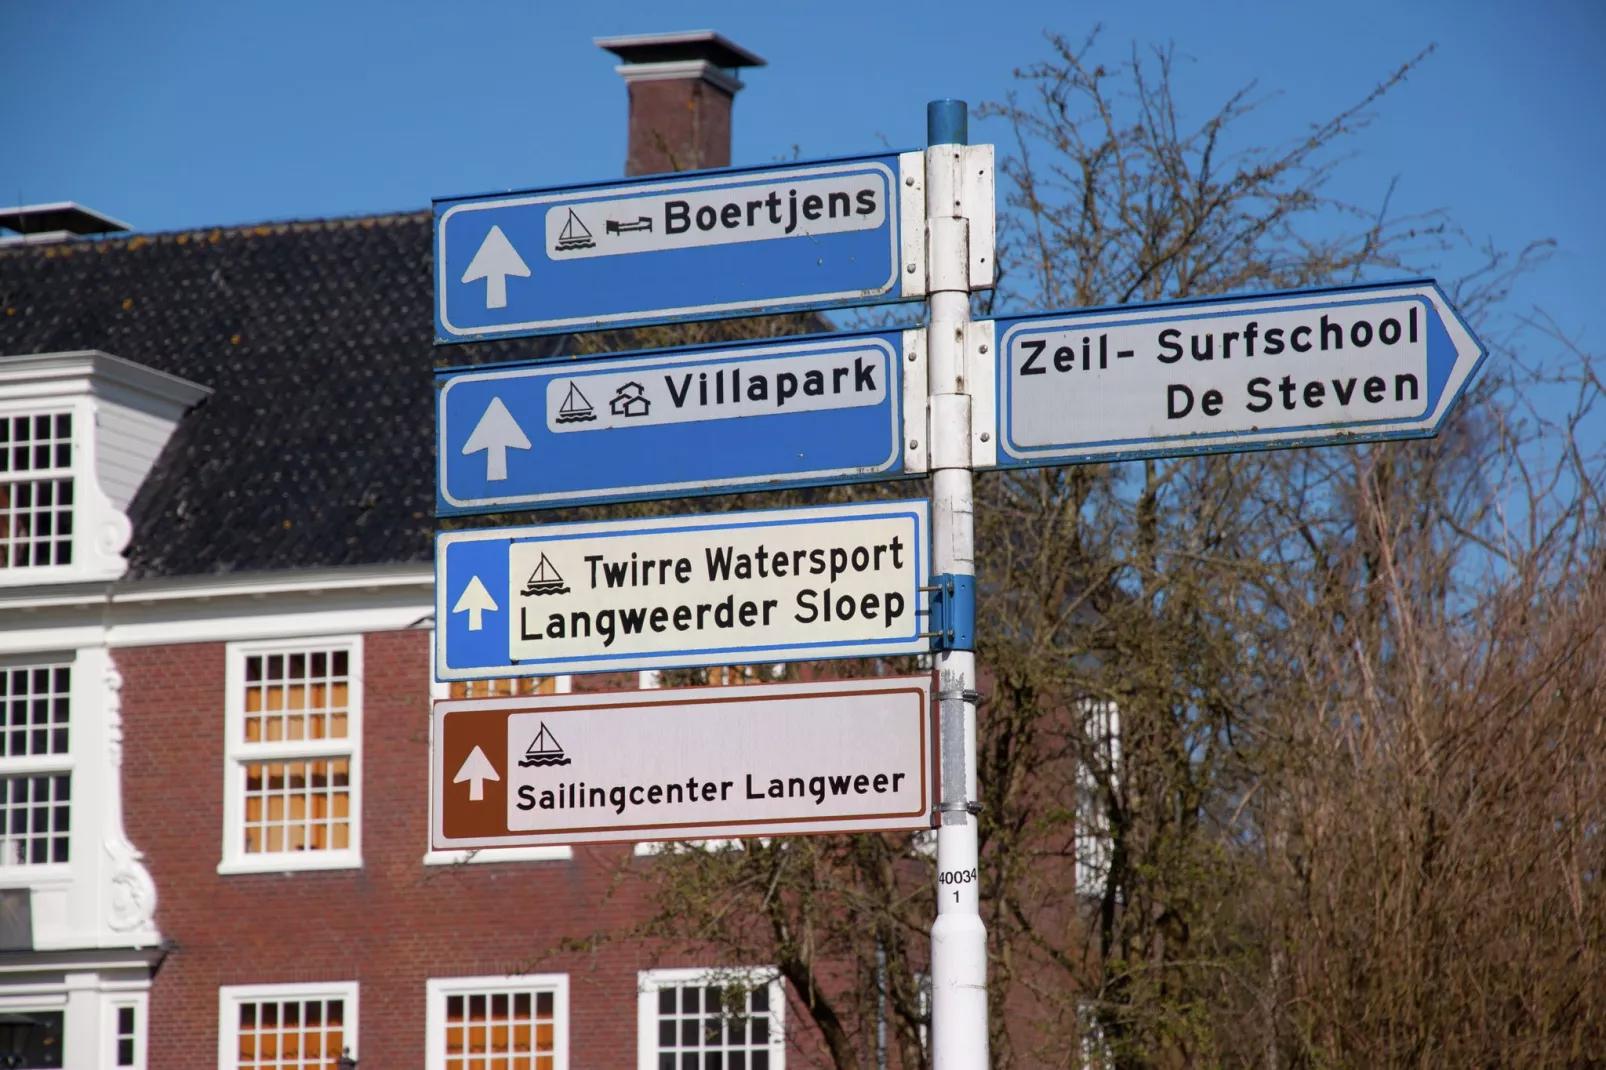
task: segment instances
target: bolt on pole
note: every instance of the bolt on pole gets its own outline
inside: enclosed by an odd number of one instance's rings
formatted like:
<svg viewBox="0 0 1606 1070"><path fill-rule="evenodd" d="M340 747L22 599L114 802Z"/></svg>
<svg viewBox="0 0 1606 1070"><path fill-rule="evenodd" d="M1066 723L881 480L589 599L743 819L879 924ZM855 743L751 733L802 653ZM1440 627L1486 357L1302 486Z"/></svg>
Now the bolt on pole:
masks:
<svg viewBox="0 0 1606 1070"><path fill-rule="evenodd" d="M968 142L967 106L964 101L942 100L927 105L926 196L929 313L928 338L928 432L932 478L932 567L935 574L974 576L973 476L970 468L971 398L965 375L966 328L970 321L969 226L964 206L964 147ZM931 933L933 1070L985 1070L989 1061L986 983L986 931L979 914L976 761L977 676L973 649L943 649L937 656L941 782L937 844L938 912Z"/></svg>

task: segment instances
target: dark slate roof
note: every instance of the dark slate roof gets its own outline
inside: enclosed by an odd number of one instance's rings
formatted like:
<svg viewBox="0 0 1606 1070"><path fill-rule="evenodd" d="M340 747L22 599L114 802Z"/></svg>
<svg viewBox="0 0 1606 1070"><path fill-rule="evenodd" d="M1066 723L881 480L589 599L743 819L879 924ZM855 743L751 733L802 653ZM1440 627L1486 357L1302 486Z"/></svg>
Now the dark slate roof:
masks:
<svg viewBox="0 0 1606 1070"><path fill-rule="evenodd" d="M0 247L0 356L96 348L212 388L214 394L186 417L129 509L135 534L129 547L130 579L429 561L434 530L432 372L437 360L457 364L555 355L566 344L561 337L439 348L432 346L431 215L418 213Z"/></svg>

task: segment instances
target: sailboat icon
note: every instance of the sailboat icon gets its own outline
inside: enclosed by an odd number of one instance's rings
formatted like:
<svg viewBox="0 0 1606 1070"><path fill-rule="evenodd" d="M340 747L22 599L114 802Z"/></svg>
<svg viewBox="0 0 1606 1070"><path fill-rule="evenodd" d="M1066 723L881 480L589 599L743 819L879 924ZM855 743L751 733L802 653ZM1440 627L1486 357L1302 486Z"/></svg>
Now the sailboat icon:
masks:
<svg viewBox="0 0 1606 1070"><path fill-rule="evenodd" d="M569 593L570 588L543 552L537 567L530 576L522 593L526 596L537 595L562 594Z"/></svg>
<svg viewBox="0 0 1606 1070"><path fill-rule="evenodd" d="M593 421L596 419L593 408L586 397L578 389L577 385L572 381L560 407L556 422L561 423L569 423Z"/></svg>
<svg viewBox="0 0 1606 1070"><path fill-rule="evenodd" d="M595 243L591 233L570 207L567 219L556 243L556 249L560 251L569 251L594 247Z"/></svg>
<svg viewBox="0 0 1606 1070"><path fill-rule="evenodd" d="M543 722L537 735L528 747L525 757L519 761L519 767L559 766L571 764L571 759L565 756L562 746Z"/></svg>

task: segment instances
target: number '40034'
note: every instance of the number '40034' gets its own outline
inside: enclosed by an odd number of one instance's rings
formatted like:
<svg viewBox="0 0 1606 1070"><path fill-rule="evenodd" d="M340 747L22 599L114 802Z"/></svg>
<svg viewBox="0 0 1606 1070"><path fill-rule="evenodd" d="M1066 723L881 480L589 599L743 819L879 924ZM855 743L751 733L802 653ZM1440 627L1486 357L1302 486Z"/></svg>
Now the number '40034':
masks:
<svg viewBox="0 0 1606 1070"><path fill-rule="evenodd" d="M967 870L956 870L940 871L938 875L939 885L954 885L967 884L979 881L978 871L974 869ZM960 891L955 887L953 894L956 902L960 902Z"/></svg>

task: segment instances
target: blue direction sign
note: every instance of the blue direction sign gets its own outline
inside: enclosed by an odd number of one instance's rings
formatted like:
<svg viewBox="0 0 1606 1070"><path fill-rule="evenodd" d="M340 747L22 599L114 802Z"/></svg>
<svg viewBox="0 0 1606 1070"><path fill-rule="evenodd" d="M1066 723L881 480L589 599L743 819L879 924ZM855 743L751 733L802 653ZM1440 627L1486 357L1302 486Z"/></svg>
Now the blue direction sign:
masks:
<svg viewBox="0 0 1606 1070"><path fill-rule="evenodd" d="M926 596L929 512L925 499L784 510L448 532L436 536L436 676L445 680L920 653L930 649Z"/></svg>
<svg viewBox="0 0 1606 1070"><path fill-rule="evenodd" d="M1437 431L1486 355L1483 347L1431 279L1400 284L1350 287L1043 315L996 321L998 465L1029 466L1431 436Z"/></svg>
<svg viewBox="0 0 1606 1070"><path fill-rule="evenodd" d="M900 331L654 352L623 358L442 371L438 376L438 514L447 515L892 478L924 469L923 431L912 439L903 432L905 410L924 422L925 371L920 346Z"/></svg>
<svg viewBox="0 0 1606 1070"><path fill-rule="evenodd" d="M910 218L903 220L900 193L908 177L912 194L923 191L923 153L909 153L764 167L672 174L576 187L435 201L436 340L449 342L903 300L922 294L924 195L908 198Z"/></svg>

